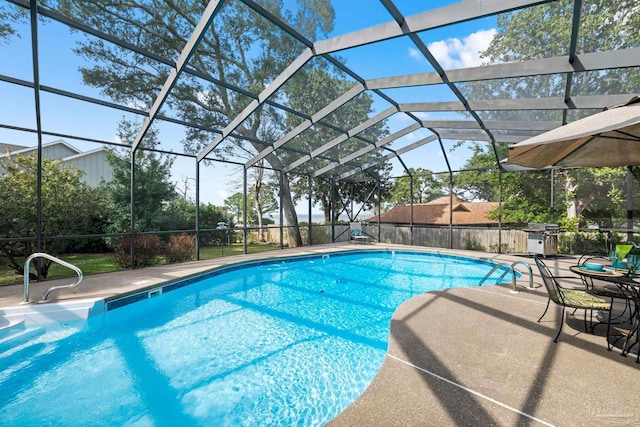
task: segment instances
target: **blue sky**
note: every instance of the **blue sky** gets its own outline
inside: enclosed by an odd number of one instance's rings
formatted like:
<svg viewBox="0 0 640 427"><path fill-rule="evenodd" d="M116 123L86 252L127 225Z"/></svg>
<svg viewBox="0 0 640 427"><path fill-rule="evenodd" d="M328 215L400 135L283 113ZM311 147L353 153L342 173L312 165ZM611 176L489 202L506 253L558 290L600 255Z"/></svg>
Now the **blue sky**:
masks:
<svg viewBox="0 0 640 427"><path fill-rule="evenodd" d="M134 115L78 101L67 100L44 92L41 96L43 129L111 141L116 139L116 125L123 116L134 119ZM39 54L41 84L60 88L98 98L106 99L98 90L83 85L78 69L82 61L71 52L74 43L67 27L56 23L48 23L39 27L40 41ZM445 69L458 68L480 65L478 52L486 48L495 33L495 17L441 28L419 35ZM401 38L343 51L339 53L353 71L367 79L433 71L408 39ZM335 28L330 36L343 34L393 20L382 5L375 0L333 0L336 13ZM32 90L14 85L0 82L0 123L35 128L35 121ZM222 205L224 198L236 191L242 175L240 167L213 166L201 168L201 201ZM11 59L0 61L0 73L17 79L32 80L30 38L27 26L19 28L22 36L0 46L0 57ZM452 93L445 87L390 89L387 93L399 102L421 102L454 100ZM403 157L408 166L428 168L438 172L446 169L438 144L429 144ZM453 1L396 0L397 7L405 16L447 4ZM0 142L34 146L37 142L34 134L4 129L0 129ZM173 181L178 182L194 176L194 160L179 158L174 162ZM183 129L176 125L164 124L159 127L163 146L175 146L182 137ZM404 114L396 114L387 122L392 133L412 123ZM391 145L398 148L431 134L425 130L419 130ZM459 151L450 155L453 169L462 165L468 154ZM94 149L100 145L70 140L67 141L82 150ZM421 114L422 119L444 119L452 115ZM389 106L385 101L377 101L376 108L381 111ZM403 172L395 160L393 173L399 176ZM58 139L44 136L43 143ZM302 202L300 211L306 210L306 202Z"/></svg>

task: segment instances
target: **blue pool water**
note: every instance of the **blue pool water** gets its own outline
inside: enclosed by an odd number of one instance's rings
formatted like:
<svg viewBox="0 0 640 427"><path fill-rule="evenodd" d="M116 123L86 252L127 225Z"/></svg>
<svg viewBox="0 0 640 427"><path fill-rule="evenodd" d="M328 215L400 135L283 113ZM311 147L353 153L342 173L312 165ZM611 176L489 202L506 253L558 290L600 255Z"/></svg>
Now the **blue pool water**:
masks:
<svg viewBox="0 0 640 427"><path fill-rule="evenodd" d="M400 304L418 293L445 288L476 285L493 266L488 262L434 254L373 252L327 256L262 264L218 274L160 296L121 307L86 321L47 325L0 334L0 426L87 425L167 426L270 425L324 425L348 406L366 389L381 365L386 352L391 315Z"/></svg>

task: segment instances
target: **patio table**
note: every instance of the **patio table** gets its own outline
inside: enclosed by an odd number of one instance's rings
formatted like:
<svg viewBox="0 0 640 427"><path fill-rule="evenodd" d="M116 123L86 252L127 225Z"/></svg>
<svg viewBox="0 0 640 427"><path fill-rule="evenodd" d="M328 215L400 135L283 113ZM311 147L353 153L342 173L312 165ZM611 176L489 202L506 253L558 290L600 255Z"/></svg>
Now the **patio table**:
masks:
<svg viewBox="0 0 640 427"><path fill-rule="evenodd" d="M615 339L612 346L622 341L622 355L625 356L631 352L636 354L636 363L640 362L640 277L632 276L628 276L620 271L612 268L605 268L601 271L589 270L582 266L571 266L570 270L580 276L585 284L591 283L590 290L597 295L597 286L593 286L594 280L610 283L615 285L621 290L623 294L628 295L630 299L635 306L632 314L630 331ZM611 338L607 337L608 341Z"/></svg>

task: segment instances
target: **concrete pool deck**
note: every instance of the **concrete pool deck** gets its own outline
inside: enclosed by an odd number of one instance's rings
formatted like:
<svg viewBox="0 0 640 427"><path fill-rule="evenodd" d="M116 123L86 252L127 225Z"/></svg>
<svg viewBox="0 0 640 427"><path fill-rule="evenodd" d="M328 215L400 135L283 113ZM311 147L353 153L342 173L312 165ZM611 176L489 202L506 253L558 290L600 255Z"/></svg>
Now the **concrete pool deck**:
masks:
<svg viewBox="0 0 640 427"><path fill-rule="evenodd" d="M534 275L533 289L528 287L526 273L518 282L518 293L513 293L510 286L489 284L476 288L450 289L418 295L400 306L393 315L388 352L380 371L360 398L328 425L335 426L430 426L457 425L474 426L497 425L640 425L640 364L635 363L635 356L622 357L619 350L608 351L604 335L605 327L598 327L594 335L581 331L582 321L570 315L557 344L552 341L558 326L559 310L551 309L540 324L535 322L544 310L547 296L532 258L471 251L459 251L380 244L374 245L337 244L269 252L87 276L77 288L52 293L52 299L59 301L99 297L107 298L152 286L227 264L267 258L357 249L397 249L457 254L503 262L524 261L531 265ZM0 307L18 305L23 299L23 285L0 286ZM555 274L568 275L568 266L575 265L577 259L570 257L548 258L547 264ZM50 287L70 283L73 279L30 283L30 294L35 301Z"/></svg>

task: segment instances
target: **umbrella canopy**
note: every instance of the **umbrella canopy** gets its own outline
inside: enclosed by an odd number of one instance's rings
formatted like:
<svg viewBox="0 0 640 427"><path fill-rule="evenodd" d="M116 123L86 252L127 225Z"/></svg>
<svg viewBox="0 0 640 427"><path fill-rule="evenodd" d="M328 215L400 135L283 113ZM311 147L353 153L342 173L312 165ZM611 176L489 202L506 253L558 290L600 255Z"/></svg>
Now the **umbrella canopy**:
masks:
<svg viewBox="0 0 640 427"><path fill-rule="evenodd" d="M538 135L509 147L508 163L531 168L560 167L612 167L640 165L640 98L634 97L631 101L621 106L615 107Z"/></svg>

